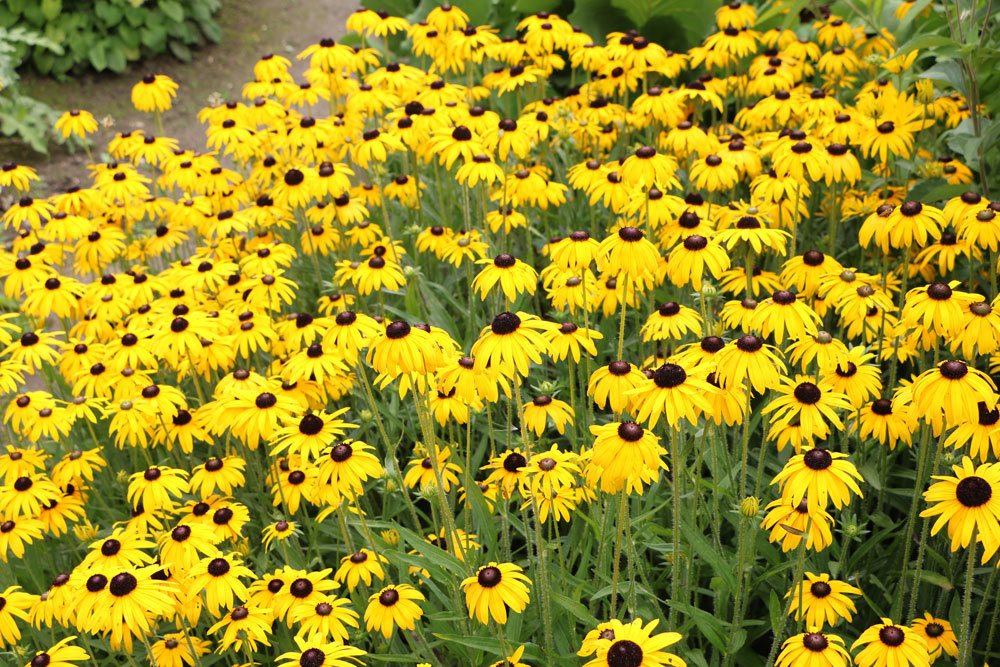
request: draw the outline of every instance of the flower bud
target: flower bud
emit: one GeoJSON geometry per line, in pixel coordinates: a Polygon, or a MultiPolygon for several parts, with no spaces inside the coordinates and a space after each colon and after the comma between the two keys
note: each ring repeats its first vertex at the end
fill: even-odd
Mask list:
{"type": "Polygon", "coordinates": [[[753,519],[759,511],[760,503],[759,499],[753,496],[747,496],[740,502],[740,511],[743,515],[745,517],[749,519],[753,519]]]}

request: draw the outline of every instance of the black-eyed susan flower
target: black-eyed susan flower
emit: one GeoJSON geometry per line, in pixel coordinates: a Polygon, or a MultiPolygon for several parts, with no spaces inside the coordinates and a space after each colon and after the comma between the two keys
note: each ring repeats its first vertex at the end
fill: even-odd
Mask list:
{"type": "Polygon", "coordinates": [[[150,645],[151,657],[157,667],[183,667],[187,665],[196,664],[199,659],[211,651],[211,644],[206,640],[184,632],[175,632],[164,635],[162,639],[150,645]]]}
{"type": "Polygon", "coordinates": [[[762,528],[770,531],[769,541],[773,543],[780,542],[782,551],[786,553],[798,548],[802,539],[806,538],[806,548],[817,552],[826,549],[833,541],[832,529],[833,517],[821,508],[811,508],[805,498],[794,504],[784,497],[771,502],[766,508],[767,512],[761,524],[762,528]]]}
{"type": "Polygon", "coordinates": [[[138,110],[144,112],[162,112],[170,109],[177,90],[178,86],[170,77],[160,74],[147,74],[132,88],[131,97],[133,106],[138,110]]]}
{"type": "Polygon", "coordinates": [[[996,387],[989,376],[959,360],[947,360],[939,363],[936,368],[929,369],[918,376],[913,385],[913,405],[916,413],[926,420],[942,416],[949,425],[978,421],[980,401],[990,409],[997,403],[996,387]]]}
{"type": "Polygon", "coordinates": [[[77,663],[81,663],[90,660],[92,656],[84,649],[71,643],[78,637],[70,636],[58,641],[45,651],[36,651],[25,667],[36,667],[40,666],[51,667],[77,667],[77,663]]]}
{"type": "Polygon", "coordinates": [[[831,579],[829,574],[814,574],[806,571],[804,581],[790,590],[785,597],[790,599],[789,614],[801,621],[805,617],[806,626],[812,628],[832,627],[842,620],[850,622],[857,609],[849,596],[861,595],[861,589],[844,582],[831,579]]]}
{"type": "Polygon", "coordinates": [[[692,308],[673,302],[667,302],[660,305],[656,312],[652,313],[647,319],[640,331],[643,341],[654,341],[676,339],[683,339],[686,334],[701,336],[703,322],[701,316],[692,308]]]}
{"type": "Polygon", "coordinates": [[[959,547],[968,548],[974,537],[984,545],[983,563],[987,562],[1000,547],[1000,472],[1000,464],[981,464],[977,467],[969,457],[963,457],[961,463],[952,467],[955,476],[933,476],[936,481],[923,494],[925,499],[933,505],[921,512],[920,517],[938,517],[931,528],[931,534],[936,534],[947,525],[952,551],[957,551],[959,547]]]}
{"type": "Polygon", "coordinates": [[[503,253],[496,256],[493,260],[483,259],[475,262],[486,266],[473,278],[472,286],[479,294],[481,299],[485,301],[489,292],[498,285],[508,303],[513,303],[521,293],[534,294],[537,285],[538,273],[528,264],[507,253],[503,253]]]}
{"type": "Polygon", "coordinates": [[[97,131],[98,127],[98,123],[92,114],[85,110],[75,109],[64,112],[56,121],[55,128],[64,138],[75,136],[82,139],[97,131]]]}
{"type": "Polygon", "coordinates": [[[368,479],[380,477],[384,472],[381,464],[372,452],[373,448],[366,443],[356,440],[346,440],[329,446],[319,464],[317,483],[319,484],[318,493],[323,494],[327,488],[334,494],[334,505],[340,497],[352,498],[363,492],[363,485],[368,479]]]}
{"type": "Polygon", "coordinates": [[[541,395],[533,398],[531,402],[524,406],[523,425],[540,437],[545,431],[550,420],[558,433],[563,434],[567,426],[574,419],[574,409],[564,401],[556,399],[549,395],[541,395]]]}
{"type": "Polygon", "coordinates": [[[553,360],[558,362],[571,357],[574,363],[580,363],[582,352],[591,357],[598,355],[595,341],[603,340],[603,334],[596,330],[580,327],[572,322],[565,322],[556,327],[551,327],[541,335],[549,344],[548,353],[553,360]]]}
{"type": "Polygon", "coordinates": [[[225,651],[231,648],[238,652],[246,647],[252,651],[256,651],[260,645],[271,646],[269,639],[273,620],[273,612],[268,608],[237,606],[208,629],[209,634],[218,634],[221,630],[223,634],[219,642],[219,649],[225,651]]]}
{"type": "Polygon", "coordinates": [[[638,618],[628,623],[614,619],[610,621],[605,631],[599,633],[595,641],[588,645],[586,643],[579,654],[584,656],[593,655],[584,667],[616,667],[628,665],[630,667],[681,667],[685,661],[663,650],[680,641],[682,636],[675,632],[654,633],[660,621],[654,620],[647,623],[638,618]]]}
{"type": "MultiPolygon", "coordinates": [[[[419,487],[423,489],[437,485],[438,481],[435,472],[435,466],[428,455],[421,458],[415,458],[410,461],[403,479],[405,486],[412,489],[419,487]]],[[[461,466],[450,461],[451,453],[451,448],[446,446],[442,448],[436,448],[435,453],[437,467],[441,475],[441,484],[445,492],[449,491],[453,485],[457,485],[459,480],[458,476],[462,471],[461,466]]]]}
{"type": "Polygon", "coordinates": [[[655,370],[651,378],[641,383],[628,394],[636,411],[636,419],[649,424],[652,429],[663,416],[673,429],[678,429],[680,420],[683,419],[695,425],[700,414],[710,409],[705,396],[713,391],[702,375],[702,370],[698,367],[686,369],[677,363],[665,363],[655,370]]]}
{"type": "Polygon", "coordinates": [[[836,410],[848,410],[853,406],[846,396],[832,391],[829,384],[821,382],[817,384],[802,376],[798,376],[793,379],[784,379],[778,390],[779,395],[762,409],[762,414],[772,414],[773,426],[779,429],[793,423],[798,424],[807,436],[823,438],[831,432],[827,422],[838,430],[842,430],[844,426],[836,410]]]}
{"type": "Polygon", "coordinates": [[[804,664],[819,664],[828,667],[847,667],[850,663],[850,655],[844,644],[844,640],[838,636],[817,631],[812,631],[792,636],[783,642],[781,651],[778,655],[776,661],[776,667],[797,667],[804,664]]]}
{"type": "Polygon", "coordinates": [[[852,462],[846,460],[848,455],[818,447],[790,458],[771,483],[778,485],[783,497],[789,504],[796,505],[805,498],[811,511],[824,510],[831,501],[835,507],[840,508],[850,503],[852,493],[863,498],[858,482],[864,480],[852,462]]]}
{"type": "Polygon", "coordinates": [[[626,411],[631,403],[630,392],[646,379],[642,372],[635,366],[626,361],[618,360],[609,363],[596,369],[592,374],[588,382],[587,389],[588,395],[592,397],[596,405],[601,408],[608,408],[615,413],[621,413],[626,411]]]}
{"type": "Polygon", "coordinates": [[[508,609],[518,613],[522,613],[530,601],[528,586],[531,582],[520,567],[512,563],[504,563],[490,562],[477,570],[475,575],[462,580],[461,587],[465,593],[470,618],[474,617],[482,624],[488,624],[491,619],[501,624],[507,623],[508,609]]]}
{"type": "Polygon", "coordinates": [[[882,618],[880,623],[875,624],[866,629],[852,646],[852,650],[863,647],[855,657],[855,663],[861,667],[889,667],[894,664],[900,667],[929,667],[930,661],[927,645],[918,633],[908,627],[894,624],[890,618],[882,618]]]}
{"type": "Polygon", "coordinates": [[[660,255],[654,244],[648,240],[642,230],[631,226],[624,226],[602,241],[598,249],[597,266],[600,271],[608,270],[612,275],[619,275],[627,280],[636,281],[646,274],[653,272],[660,261],[660,255]]]}
{"type": "Polygon", "coordinates": [[[508,375],[518,374],[523,377],[527,377],[530,363],[541,363],[541,352],[548,346],[542,334],[552,326],[536,316],[520,311],[516,313],[504,312],[497,315],[490,326],[482,330],[479,337],[472,347],[472,353],[477,367],[481,369],[493,367],[508,375]]]}
{"type": "Polygon", "coordinates": [[[659,438],[650,430],[633,421],[625,421],[593,426],[589,429],[595,438],[589,462],[584,472],[590,485],[599,485],[602,491],[612,494],[623,491],[641,494],[645,486],[651,484],[659,478],[660,471],[668,469],[662,458],[667,452],[659,443],[659,438]]]}
{"type": "Polygon", "coordinates": [[[423,615],[423,611],[418,603],[426,600],[425,596],[419,591],[409,584],[389,585],[368,597],[368,603],[364,615],[366,626],[369,631],[377,630],[387,639],[391,637],[396,627],[404,630],[412,630],[416,627],[416,623],[423,615]]]}
{"type": "Polygon", "coordinates": [[[322,635],[313,634],[307,639],[297,636],[295,640],[299,650],[284,653],[277,659],[289,661],[280,663],[281,667],[295,667],[300,665],[311,667],[354,667],[361,664],[359,658],[366,654],[363,650],[335,641],[329,644],[322,635]]]}
{"type": "Polygon", "coordinates": [[[349,590],[354,591],[362,581],[365,586],[371,586],[374,580],[382,581],[385,577],[384,565],[388,564],[388,559],[368,549],[363,548],[357,552],[341,559],[341,563],[334,576],[337,582],[346,584],[349,590]]]}
{"type": "Polygon", "coordinates": [[[949,620],[935,617],[930,612],[925,612],[923,617],[914,619],[909,626],[918,636],[923,638],[927,646],[930,657],[932,663],[945,654],[953,658],[957,658],[959,654],[956,635],[949,620]]]}
{"type": "Polygon", "coordinates": [[[193,591],[204,592],[207,610],[214,616],[218,617],[221,608],[232,609],[236,599],[246,600],[248,591],[241,579],[253,579],[257,576],[244,565],[237,554],[223,554],[203,558],[191,567],[189,574],[190,586],[193,591]]]}
{"type": "Polygon", "coordinates": [[[716,376],[723,388],[743,386],[745,382],[757,392],[761,393],[780,385],[782,374],[786,372],[786,368],[776,350],[764,344],[763,339],[749,333],[727,344],[715,357],[717,363],[716,376]]]}

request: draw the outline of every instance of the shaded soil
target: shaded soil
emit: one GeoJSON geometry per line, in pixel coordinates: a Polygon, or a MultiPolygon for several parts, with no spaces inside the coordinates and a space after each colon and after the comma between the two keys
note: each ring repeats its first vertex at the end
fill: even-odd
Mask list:
{"type": "MultiPolygon", "coordinates": [[[[172,109],[163,116],[165,132],[186,148],[201,148],[204,144],[204,128],[195,118],[197,111],[215,99],[234,99],[239,97],[243,84],[252,78],[252,66],[261,55],[272,51],[294,60],[295,53],[324,37],[341,36],[346,17],[358,6],[356,0],[223,0],[223,7],[216,18],[222,30],[222,42],[197,49],[191,62],[185,63],[166,55],[133,64],[121,75],[87,74],[62,82],[29,74],[23,77],[22,86],[27,93],[58,110],[80,108],[89,109],[99,120],[109,115],[114,121],[114,128],[100,131],[95,140],[95,147],[103,147],[114,132],[135,129],[154,132],[152,115],[138,113],[130,106],[131,87],[147,72],[166,74],[179,83],[179,90],[172,109]]],[[[46,156],[9,142],[0,142],[0,152],[6,160],[13,160],[35,166],[43,180],[41,191],[60,191],[84,178],[85,156],[81,150],[71,154],[62,146],[52,143],[46,156]]]]}

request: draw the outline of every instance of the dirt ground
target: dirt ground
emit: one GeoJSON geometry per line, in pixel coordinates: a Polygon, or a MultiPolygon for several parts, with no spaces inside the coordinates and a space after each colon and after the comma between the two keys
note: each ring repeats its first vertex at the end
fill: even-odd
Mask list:
{"type": "MultiPolygon", "coordinates": [[[[222,30],[222,42],[197,49],[191,62],[185,63],[168,56],[159,56],[148,61],[132,63],[122,75],[88,74],[63,82],[27,74],[21,81],[27,93],[59,110],[85,107],[99,119],[109,116],[114,120],[114,128],[99,132],[96,143],[101,146],[117,131],[132,129],[152,130],[152,117],[133,110],[130,101],[130,88],[147,72],[170,75],[180,86],[172,110],[164,114],[165,131],[186,148],[199,148],[204,146],[204,127],[196,121],[195,114],[214,97],[225,99],[237,98],[244,83],[252,78],[252,65],[263,54],[271,52],[292,58],[306,46],[326,37],[336,38],[343,34],[343,25],[347,16],[358,7],[357,0],[223,0],[223,6],[216,18],[222,30]]],[[[35,166],[43,180],[43,190],[60,191],[84,178],[85,155],[81,152],[71,154],[54,142],[45,156],[23,148],[6,145],[0,147],[6,158],[35,166]]]]}

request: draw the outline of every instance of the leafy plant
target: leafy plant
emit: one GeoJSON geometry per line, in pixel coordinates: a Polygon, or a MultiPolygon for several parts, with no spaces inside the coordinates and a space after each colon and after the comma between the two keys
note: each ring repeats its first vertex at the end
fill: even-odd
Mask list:
{"type": "Polygon", "coordinates": [[[58,54],[62,52],[62,48],[57,44],[23,27],[7,28],[0,27],[0,135],[16,137],[40,152],[45,152],[48,135],[56,113],[48,106],[20,92],[17,84],[18,80],[17,67],[20,63],[19,52],[25,47],[58,54]]]}
{"type": "Polygon", "coordinates": [[[220,0],[159,0],[152,2],[137,0],[8,0],[0,5],[0,27],[24,26],[39,33],[52,42],[66,46],[57,52],[28,43],[22,43],[17,50],[21,58],[43,74],[61,77],[88,67],[98,71],[122,72],[128,62],[167,52],[184,61],[191,59],[191,48],[207,41],[218,42],[222,31],[212,18],[221,6],[220,0]]]}

